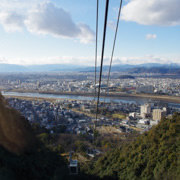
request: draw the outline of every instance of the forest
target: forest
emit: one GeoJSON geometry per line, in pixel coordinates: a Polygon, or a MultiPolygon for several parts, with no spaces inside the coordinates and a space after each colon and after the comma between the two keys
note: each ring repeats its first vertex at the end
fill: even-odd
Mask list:
{"type": "Polygon", "coordinates": [[[175,113],[171,119],[163,118],[158,125],[153,127],[150,131],[138,136],[134,141],[130,143],[115,149],[113,149],[103,156],[96,161],[92,162],[86,166],[84,168],[87,174],[95,175],[103,179],[123,179],[121,180],[130,179],[144,179],[148,180],[157,179],[164,179],[175,180],[180,178],[180,117],[180,113],[175,113]]]}

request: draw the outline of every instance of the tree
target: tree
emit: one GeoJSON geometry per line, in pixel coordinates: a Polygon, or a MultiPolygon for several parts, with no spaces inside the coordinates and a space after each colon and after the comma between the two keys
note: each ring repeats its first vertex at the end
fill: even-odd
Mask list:
{"type": "MultiPolygon", "coordinates": [[[[91,174],[96,175],[104,180],[109,174],[109,179],[112,178],[124,180],[129,179],[179,179],[180,175],[180,160],[179,155],[180,151],[179,147],[180,141],[179,136],[180,128],[179,130],[180,118],[180,113],[175,113],[173,118],[169,119],[163,118],[158,125],[153,127],[152,129],[145,133],[139,136],[132,142],[125,144],[121,147],[115,148],[111,151],[109,151],[92,164],[90,170],[89,168],[87,172],[91,174]]],[[[102,141],[102,146],[106,146],[106,141],[102,141]]]]}
{"type": "Polygon", "coordinates": [[[50,144],[49,143],[50,138],[48,134],[46,133],[40,133],[42,134],[38,135],[39,139],[46,145],[50,144]]]}
{"type": "Polygon", "coordinates": [[[81,141],[76,141],[75,143],[75,147],[78,152],[85,152],[86,151],[86,147],[84,143],[81,141]]]}
{"type": "Polygon", "coordinates": [[[64,153],[65,151],[62,145],[57,145],[56,147],[55,145],[54,151],[58,153],[64,153]]]}

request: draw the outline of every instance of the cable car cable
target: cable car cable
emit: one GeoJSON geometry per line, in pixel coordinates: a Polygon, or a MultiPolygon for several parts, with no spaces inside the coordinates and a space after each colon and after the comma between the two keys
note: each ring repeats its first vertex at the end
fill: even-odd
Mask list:
{"type": "Polygon", "coordinates": [[[102,70],[103,64],[104,54],[105,40],[106,36],[107,22],[108,14],[109,0],[106,0],[105,16],[104,22],[104,26],[103,39],[102,47],[101,60],[100,75],[99,80],[98,95],[97,103],[96,112],[96,120],[97,122],[98,107],[100,94],[101,84],[102,70]]]}
{"type": "Polygon", "coordinates": [[[109,87],[110,74],[111,70],[113,57],[114,53],[115,46],[116,44],[116,40],[117,34],[119,23],[121,13],[122,5],[122,0],[120,0],[120,3],[118,17],[116,27],[114,39],[113,47],[111,57],[109,69],[107,82],[107,86],[105,91],[104,100],[104,105],[105,103],[105,102],[107,90],[109,87]]]}
{"type": "Polygon", "coordinates": [[[97,4],[96,15],[96,38],[95,53],[95,89],[94,100],[95,102],[96,96],[96,84],[97,82],[96,83],[97,75],[96,77],[97,71],[97,49],[98,35],[98,15],[99,11],[98,13],[99,5],[99,0],[97,0],[97,4]]]}

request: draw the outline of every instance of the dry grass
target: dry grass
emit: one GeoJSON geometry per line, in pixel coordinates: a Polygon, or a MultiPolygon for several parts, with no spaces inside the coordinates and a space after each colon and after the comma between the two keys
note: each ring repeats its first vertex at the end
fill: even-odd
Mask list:
{"type": "Polygon", "coordinates": [[[116,127],[108,126],[100,126],[102,127],[97,127],[97,129],[101,136],[105,139],[112,139],[119,140],[123,138],[123,134],[125,133],[121,133],[116,127]]]}

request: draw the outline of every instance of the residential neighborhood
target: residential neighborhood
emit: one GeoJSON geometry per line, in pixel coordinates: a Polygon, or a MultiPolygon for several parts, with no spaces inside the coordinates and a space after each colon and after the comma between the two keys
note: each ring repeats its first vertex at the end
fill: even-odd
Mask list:
{"type": "Polygon", "coordinates": [[[147,103],[142,105],[133,103],[113,102],[105,103],[101,102],[99,106],[100,112],[97,119],[95,117],[95,113],[96,105],[94,101],[80,100],[73,100],[59,99],[51,101],[46,99],[42,100],[25,100],[25,99],[9,97],[7,99],[10,106],[11,107],[17,110],[24,116],[32,123],[38,123],[42,126],[44,126],[48,129],[50,129],[52,134],[54,128],[60,125],[64,126],[66,132],[72,134],[88,134],[89,138],[93,138],[94,126],[98,127],[105,126],[113,126],[122,131],[128,133],[132,132],[132,128],[137,127],[141,131],[149,129],[154,125],[157,125],[162,117],[172,116],[173,112],[180,110],[176,108],[164,106],[160,103],[147,103]]]}

